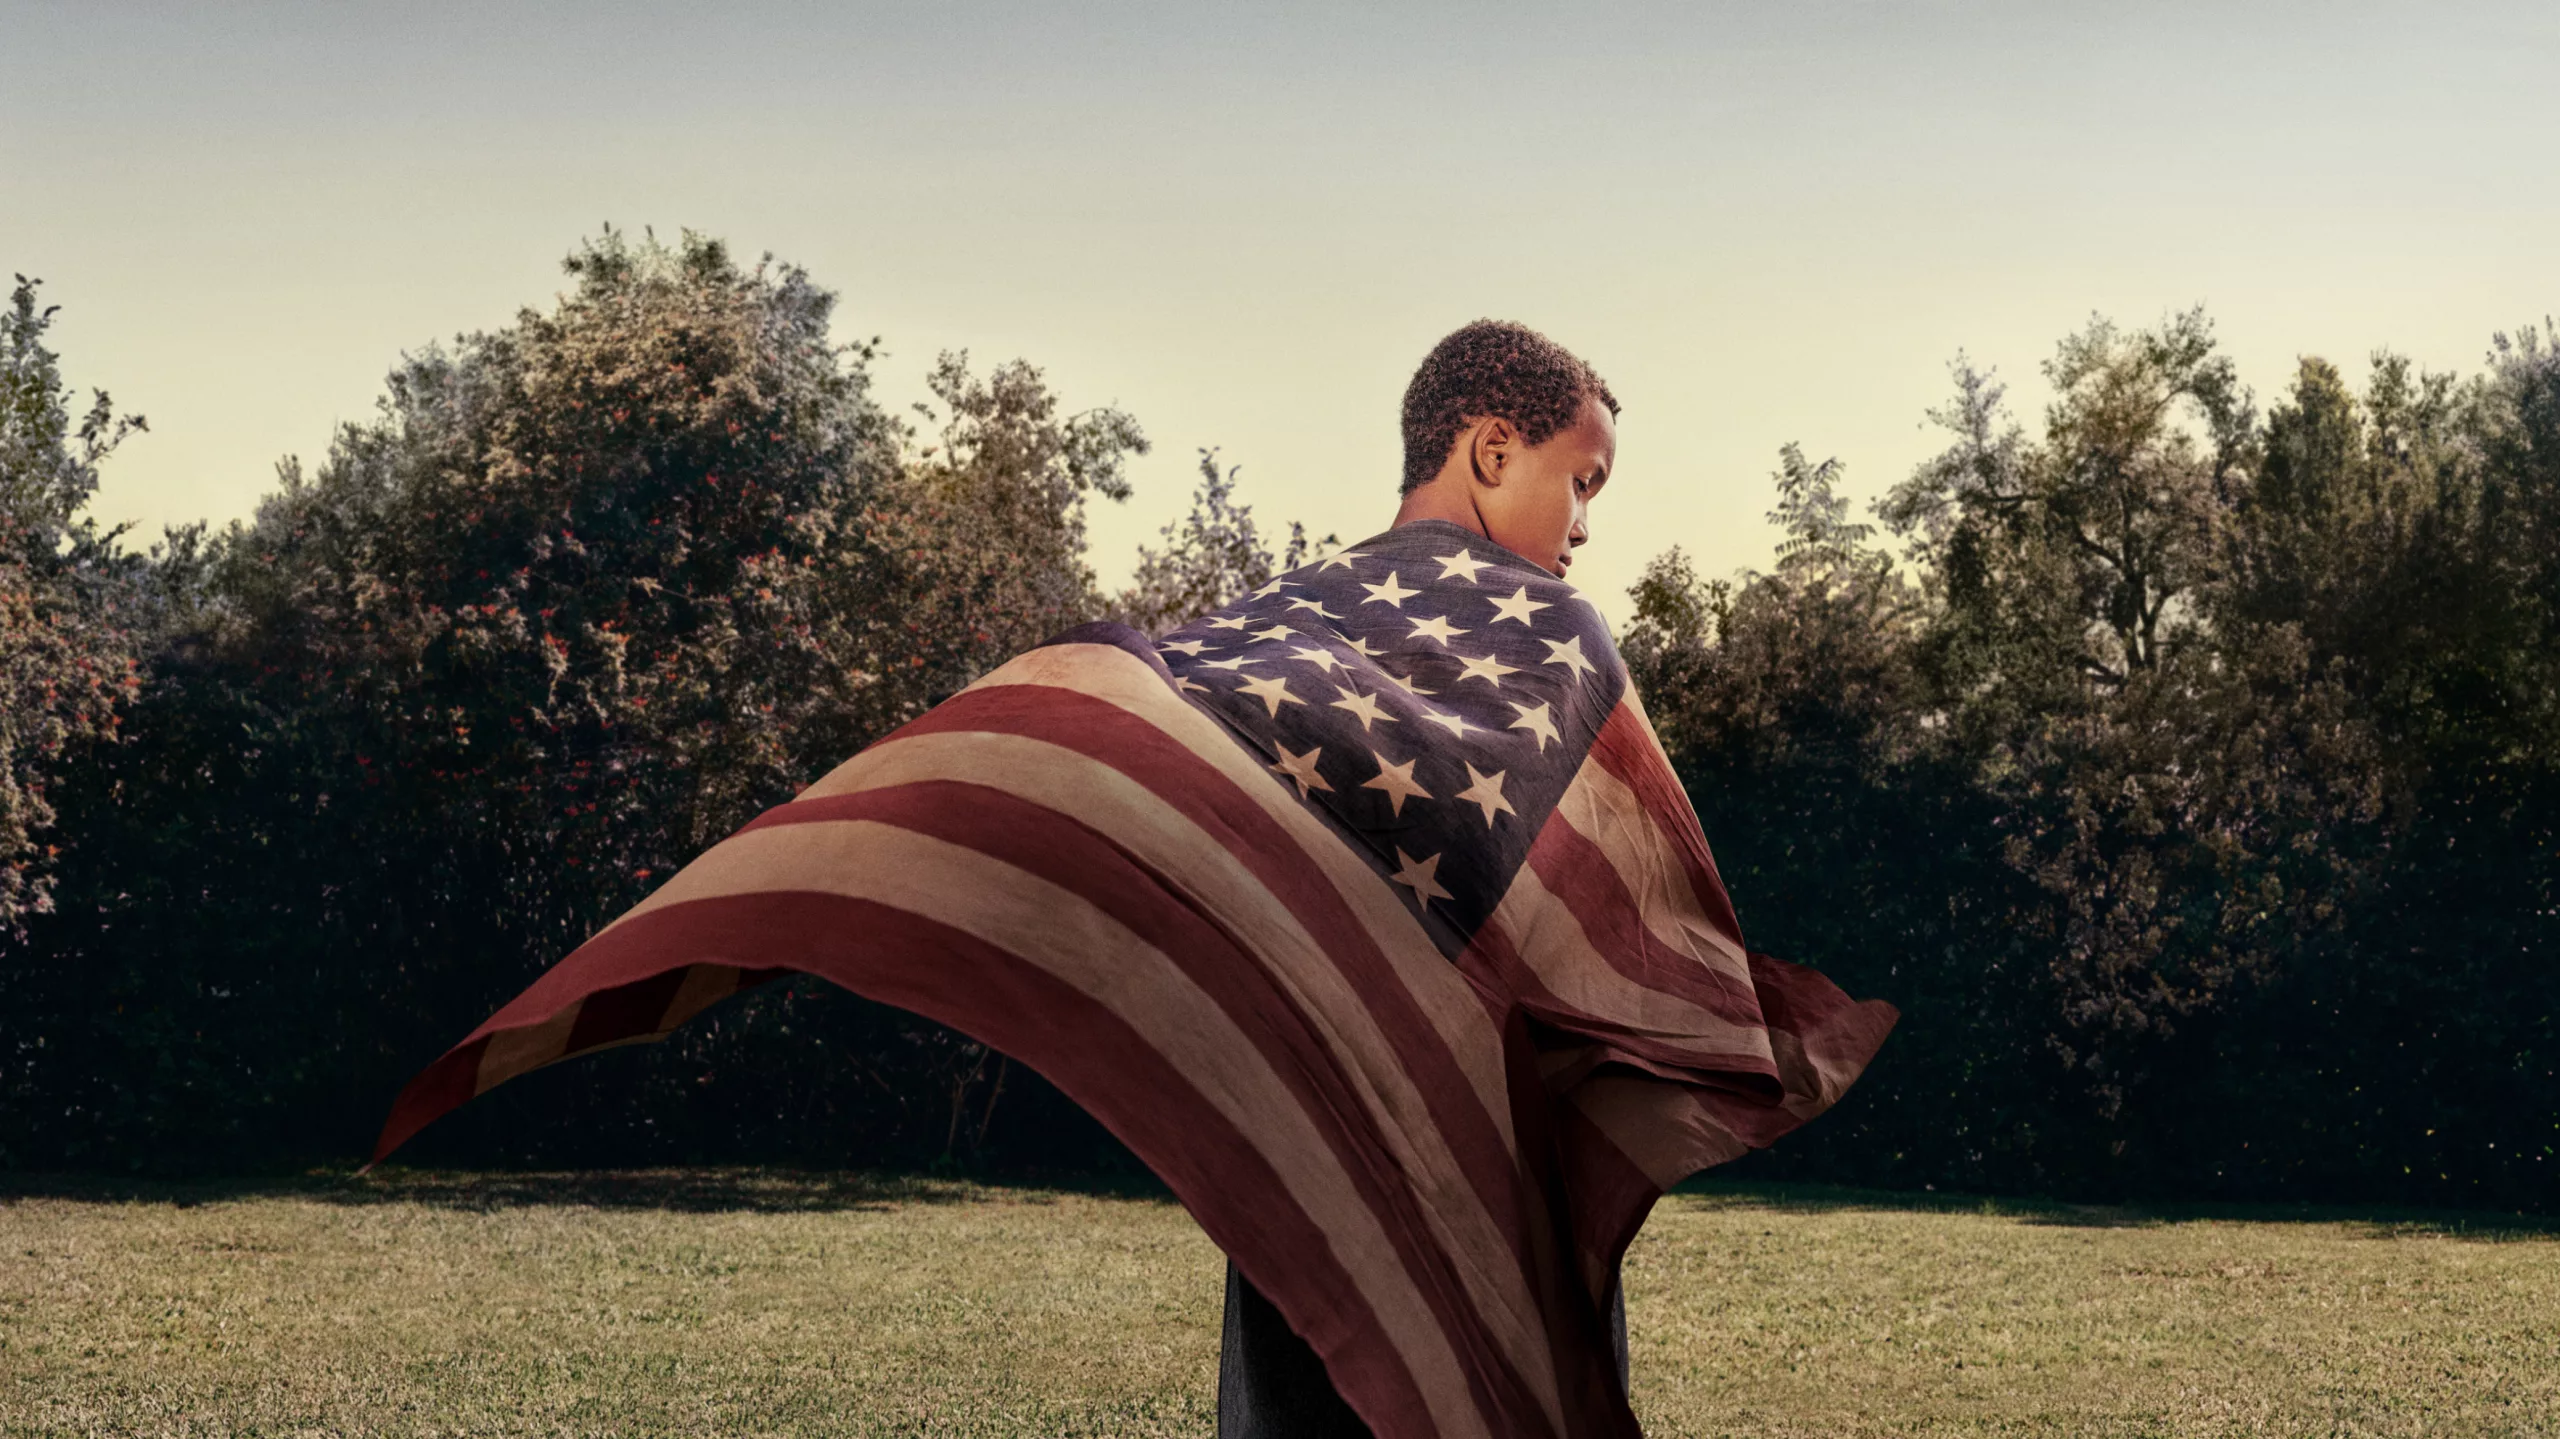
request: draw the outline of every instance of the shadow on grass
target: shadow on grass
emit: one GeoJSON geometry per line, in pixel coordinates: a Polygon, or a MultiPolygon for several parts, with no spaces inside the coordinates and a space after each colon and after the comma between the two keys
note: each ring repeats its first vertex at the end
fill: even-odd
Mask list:
{"type": "Polygon", "coordinates": [[[2497,1212],[2299,1204],[2202,1204],[2096,1205],[2032,1198],[1879,1190],[1809,1183],[1725,1180],[1705,1176],[1679,1185],[1662,1203],[1712,1209],[1745,1209],[1796,1215],[1860,1211],[1983,1215],[2010,1219],[2025,1225],[2082,1228],[2140,1228],[2204,1222],[2325,1224],[2349,1227],[2373,1238],[2446,1237],[2485,1242],[2551,1241],[2560,1238],[2560,1217],[2497,1212]]]}
{"type": "Polygon", "coordinates": [[[469,1211],[560,1206],[602,1209],[772,1213],[880,1210],[899,1205],[984,1202],[1049,1203],[1067,1195],[1171,1202],[1171,1195],[1153,1176],[1122,1174],[960,1177],[878,1172],[719,1167],[568,1171],[442,1171],[387,1166],[366,1176],[343,1170],[317,1170],[299,1175],[227,1178],[139,1179],[95,1175],[0,1173],[0,1204],[33,1199],[194,1207],[202,1204],[292,1197],[342,1205],[410,1204],[469,1211]]]}

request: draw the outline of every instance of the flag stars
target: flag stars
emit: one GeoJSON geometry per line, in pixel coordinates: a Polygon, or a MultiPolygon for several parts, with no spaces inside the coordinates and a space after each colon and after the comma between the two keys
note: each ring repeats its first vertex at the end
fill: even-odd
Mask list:
{"type": "Polygon", "coordinates": [[[1495,656],[1472,657],[1464,655],[1454,655],[1464,667],[1464,671],[1459,677],[1460,684],[1469,679],[1481,680],[1500,688],[1501,676],[1518,672],[1518,668],[1504,664],[1495,656]]]}
{"type": "Polygon", "coordinates": [[[1206,669],[1237,671],[1251,664],[1264,662],[1239,656],[1218,660],[1205,660],[1200,662],[1200,667],[1206,669]]]}
{"type": "Polygon", "coordinates": [[[1507,771],[1496,771],[1489,774],[1480,773],[1470,762],[1465,767],[1470,780],[1469,788],[1456,794],[1455,800],[1476,804],[1482,809],[1489,831],[1498,814],[1508,813],[1516,816],[1517,812],[1502,793],[1507,771]]]}
{"type": "Polygon", "coordinates": [[[1566,666],[1578,679],[1587,674],[1596,672],[1597,667],[1582,653],[1580,635],[1563,642],[1543,641],[1549,651],[1549,657],[1541,663],[1566,666]]]}
{"type": "Polygon", "coordinates": [[[1473,726],[1460,716],[1435,709],[1425,708],[1421,717],[1444,728],[1455,737],[1464,738],[1473,726]]]}
{"type": "Polygon", "coordinates": [[[1477,582],[1477,571],[1487,566],[1490,562],[1473,558],[1471,551],[1462,547],[1455,555],[1432,557],[1443,566],[1440,578],[1445,579],[1455,577],[1464,578],[1470,585],[1477,582]]]}
{"type": "Polygon", "coordinates": [[[1541,753],[1547,744],[1558,739],[1559,735],[1553,720],[1550,703],[1542,702],[1533,706],[1509,702],[1519,716],[1506,728],[1528,731],[1538,739],[1541,753]]]}
{"type": "Polygon", "coordinates": [[[1268,598],[1288,586],[1286,581],[1279,579],[1274,579],[1260,588],[1252,592],[1250,597],[1255,599],[1268,598]]]}
{"type": "Polygon", "coordinates": [[[1431,640],[1445,647],[1449,639],[1470,632],[1453,626],[1446,616],[1417,618],[1412,624],[1410,637],[1431,640]]]}
{"type": "Polygon", "coordinates": [[[1400,818],[1402,804],[1409,798],[1432,799],[1432,795],[1413,778],[1413,771],[1418,761],[1409,760],[1401,764],[1391,763],[1373,749],[1371,753],[1379,768],[1377,776],[1362,783],[1361,787],[1383,791],[1390,800],[1392,814],[1400,818]]]}
{"type": "Polygon", "coordinates": [[[1339,566],[1347,568],[1353,567],[1355,559],[1363,557],[1355,550],[1343,550],[1325,559],[1319,567],[1319,572],[1339,566]]]}
{"type": "Polygon", "coordinates": [[[1288,626],[1275,624],[1270,627],[1253,633],[1251,638],[1257,642],[1286,640],[1298,634],[1298,631],[1288,626]]]}
{"type": "Polygon", "coordinates": [[[1535,611],[1551,607],[1550,603],[1531,600],[1524,584],[1509,598],[1487,598],[1497,613],[1495,624],[1508,620],[1514,620],[1526,626],[1532,626],[1531,616],[1535,611]]]}
{"type": "Polygon", "coordinates": [[[1320,598],[1296,597],[1289,600],[1289,605],[1292,610],[1310,610],[1320,617],[1327,619],[1338,619],[1342,616],[1325,609],[1320,598]]]}
{"type": "Polygon", "coordinates": [[[1413,858],[1400,848],[1394,849],[1400,868],[1389,877],[1395,882],[1411,888],[1418,908],[1427,906],[1427,902],[1434,898],[1446,900],[1454,897],[1436,881],[1436,870],[1442,856],[1435,854],[1422,859],[1413,858]]]}
{"type": "Polygon", "coordinates": [[[1333,670],[1346,668],[1338,656],[1328,649],[1319,647],[1301,646],[1291,650],[1292,658],[1314,665],[1321,671],[1329,672],[1333,670]]]}
{"type": "Polygon", "coordinates": [[[1345,638],[1346,646],[1365,658],[1374,658],[1387,653],[1374,647],[1362,636],[1353,635],[1345,638]]]}
{"type": "Polygon", "coordinates": [[[1362,584],[1369,595],[1364,604],[1383,603],[1400,609],[1403,599],[1422,592],[1418,589],[1401,586],[1397,574],[1391,571],[1383,584],[1362,584]]]}
{"type": "Polygon", "coordinates": [[[1305,701],[1288,692],[1285,680],[1279,677],[1264,677],[1247,680],[1238,686],[1236,693],[1249,694],[1261,700],[1267,705],[1270,716],[1276,718],[1282,704],[1305,705],[1305,701]]]}
{"type": "Polygon", "coordinates": [[[1169,640],[1161,643],[1159,648],[1168,652],[1180,653],[1196,659],[1206,648],[1206,642],[1199,640],[1191,640],[1175,641],[1169,640]]]}
{"type": "Polygon", "coordinates": [[[1412,696],[1419,697],[1437,695],[1437,691],[1422,688],[1407,676],[1399,675],[1380,666],[1380,671],[1388,681],[1412,696]]]}
{"type": "Polygon", "coordinates": [[[1285,745],[1274,745],[1283,758],[1267,767],[1295,782],[1302,801],[1318,790],[1333,792],[1333,786],[1317,771],[1317,762],[1322,752],[1320,747],[1312,747],[1303,754],[1293,752],[1285,745]]]}
{"type": "Polygon", "coordinates": [[[1346,687],[1340,687],[1341,698],[1329,703],[1329,707],[1343,709],[1359,719],[1364,734],[1370,732],[1374,722],[1397,723],[1396,717],[1385,712],[1374,695],[1362,693],[1346,687]]]}
{"type": "Polygon", "coordinates": [[[1252,621],[1251,617],[1244,615],[1213,616],[1206,621],[1210,627],[1231,630],[1244,630],[1252,621]]]}
{"type": "Polygon", "coordinates": [[[1198,683],[1185,676],[1175,676],[1175,684],[1178,692],[1195,692],[1203,694],[1214,693],[1206,686],[1198,683]]]}

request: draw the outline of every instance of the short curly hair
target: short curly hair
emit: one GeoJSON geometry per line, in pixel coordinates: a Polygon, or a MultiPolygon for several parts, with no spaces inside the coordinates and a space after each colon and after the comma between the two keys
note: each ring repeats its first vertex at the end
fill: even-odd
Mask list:
{"type": "Polygon", "coordinates": [[[1516,323],[1480,319],[1455,331],[1436,344],[1418,368],[1403,398],[1402,417],[1404,452],[1403,492],[1409,493],[1432,479],[1442,468],[1456,439],[1474,419],[1497,416],[1516,425],[1529,445],[1542,443],[1575,423],[1586,400],[1598,399],[1614,417],[1620,406],[1606,384],[1587,363],[1538,332],[1516,323]]]}

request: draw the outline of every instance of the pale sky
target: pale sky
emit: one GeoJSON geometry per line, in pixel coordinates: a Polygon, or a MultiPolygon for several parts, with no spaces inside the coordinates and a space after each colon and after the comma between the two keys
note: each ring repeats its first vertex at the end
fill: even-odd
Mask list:
{"type": "Polygon", "coordinates": [[[1435,338],[1479,315],[1529,322],[1590,359],[1623,400],[1619,465],[1574,578],[1612,615],[1645,558],[1680,542],[1715,573],[1768,563],[1769,473],[1784,442],[1845,461],[1853,495],[1876,496],[1939,446],[1925,422],[1958,349],[1998,368],[2034,416],[2039,363],[2095,310],[2136,326],[2200,301],[2264,404],[2307,352],[2361,373],[2381,345],[2438,368],[2476,369],[2491,337],[2560,310],[2560,8],[2550,4],[1724,3],[1547,6],[1003,5],[0,3],[0,268],[42,277],[68,371],[153,423],[112,461],[96,509],[156,537],[163,523],[247,515],[286,453],[318,459],[338,421],[365,418],[400,352],[550,303],[561,256],[602,225],[700,230],[801,265],[839,296],[840,337],[883,337],[882,393],[903,404],[939,348],[1039,363],[1069,406],[1120,404],[1154,439],[1133,502],[1096,511],[1095,560],[1107,580],[1188,498],[1197,446],[1221,445],[1261,516],[1364,537],[1392,515],[1401,387],[1435,338]]]}

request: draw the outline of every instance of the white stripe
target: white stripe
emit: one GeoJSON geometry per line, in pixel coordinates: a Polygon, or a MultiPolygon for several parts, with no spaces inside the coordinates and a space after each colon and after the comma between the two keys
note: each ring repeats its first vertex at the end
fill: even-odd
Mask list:
{"type": "Polygon", "coordinates": [[[1663,945],[1741,982],[1746,992],[1751,986],[1747,952],[1714,925],[1667,838],[1635,792],[1595,761],[1586,761],[1557,806],[1572,828],[1599,848],[1635,900],[1646,929],[1663,945]]]}
{"type": "Polygon", "coordinates": [[[1766,1062],[1772,1060],[1765,1028],[1735,1024],[1681,997],[1637,983],[1614,968],[1595,946],[1573,909],[1546,889],[1532,867],[1523,864],[1488,924],[1497,928],[1546,989],[1566,1005],[1666,1045],[1684,1049],[1703,1062],[1743,1057],[1766,1062]]]}

